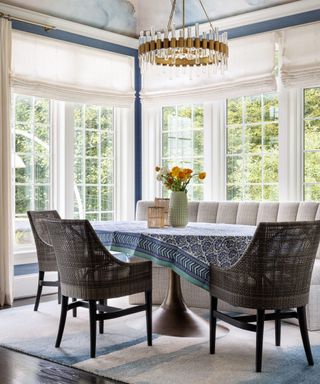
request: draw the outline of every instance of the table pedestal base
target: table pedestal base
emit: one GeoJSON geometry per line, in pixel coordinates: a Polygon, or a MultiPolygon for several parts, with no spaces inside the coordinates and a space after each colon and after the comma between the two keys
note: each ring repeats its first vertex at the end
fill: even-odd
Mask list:
{"type": "Polygon", "coordinates": [[[178,312],[167,309],[161,307],[153,312],[153,332],[159,334],[180,337],[209,337],[209,324],[203,319],[199,316],[194,313],[187,308],[182,312],[178,312]]]}
{"type": "MultiPolygon", "coordinates": [[[[172,336],[183,337],[209,337],[209,323],[205,320],[190,310],[186,305],[183,299],[180,281],[180,276],[170,269],[169,272],[169,279],[166,296],[160,308],[153,312],[153,332],[155,333],[172,336]]],[[[224,334],[228,333],[228,329],[217,325],[217,337],[220,337],[224,334]]]]}

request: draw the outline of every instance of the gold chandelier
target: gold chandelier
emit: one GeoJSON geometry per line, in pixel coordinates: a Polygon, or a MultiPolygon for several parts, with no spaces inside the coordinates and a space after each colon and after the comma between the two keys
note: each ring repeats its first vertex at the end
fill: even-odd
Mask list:
{"type": "Polygon", "coordinates": [[[224,73],[228,63],[228,44],[226,32],[220,34],[218,28],[213,28],[212,24],[201,0],[199,2],[205,14],[210,26],[210,31],[199,34],[199,24],[197,23],[192,27],[186,27],[185,18],[185,0],[182,0],[182,27],[177,36],[174,24],[172,22],[176,8],[176,0],[171,0],[172,6],[167,26],[163,32],[156,32],[152,26],[150,30],[140,32],[139,43],[139,61],[142,74],[149,68],[153,66],[162,66],[163,68],[174,67],[186,68],[195,67],[211,67],[214,73],[224,73]]]}

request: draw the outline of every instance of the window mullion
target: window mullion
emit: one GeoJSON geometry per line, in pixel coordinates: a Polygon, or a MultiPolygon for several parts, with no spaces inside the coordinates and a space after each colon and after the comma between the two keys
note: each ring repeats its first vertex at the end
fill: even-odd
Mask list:
{"type": "Polygon", "coordinates": [[[101,212],[102,208],[101,203],[102,196],[101,189],[101,175],[102,171],[101,164],[101,107],[99,107],[98,110],[98,139],[99,137],[98,146],[98,189],[97,187],[98,193],[98,217],[100,221],[101,219],[101,212]]]}
{"type": "Polygon", "coordinates": [[[36,164],[35,159],[35,154],[34,135],[34,117],[35,101],[35,97],[32,97],[31,117],[31,127],[32,147],[31,166],[31,209],[35,211],[35,168],[36,164]]]}
{"type": "Polygon", "coordinates": [[[264,118],[265,114],[264,107],[264,98],[262,94],[261,97],[261,164],[262,168],[261,181],[261,196],[262,200],[264,200],[265,194],[264,188],[265,182],[265,149],[264,145],[265,139],[265,123],[264,118]]]}
{"type": "Polygon", "coordinates": [[[83,207],[82,218],[84,219],[86,215],[86,205],[87,207],[86,200],[86,155],[85,151],[86,145],[86,105],[83,105],[82,110],[82,132],[83,136],[82,145],[82,194],[83,207]]]}
{"type": "Polygon", "coordinates": [[[246,179],[246,172],[248,157],[246,153],[245,152],[245,136],[246,124],[245,120],[246,112],[246,107],[245,98],[241,96],[242,106],[242,150],[241,154],[242,160],[242,180],[241,187],[242,191],[241,195],[242,197],[242,201],[245,197],[245,189],[247,184],[246,179]]]}

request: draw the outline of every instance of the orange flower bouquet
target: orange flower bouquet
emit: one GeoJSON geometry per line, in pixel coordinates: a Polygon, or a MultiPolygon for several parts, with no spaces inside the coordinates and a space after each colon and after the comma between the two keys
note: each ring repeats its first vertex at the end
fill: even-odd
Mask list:
{"type": "Polygon", "coordinates": [[[161,168],[157,166],[155,169],[157,173],[157,180],[162,181],[164,185],[167,189],[176,192],[183,191],[187,192],[187,187],[189,183],[193,177],[198,177],[199,180],[204,180],[206,176],[206,172],[194,173],[192,169],[186,168],[181,168],[175,165],[170,171],[168,168],[164,167],[161,168]]]}

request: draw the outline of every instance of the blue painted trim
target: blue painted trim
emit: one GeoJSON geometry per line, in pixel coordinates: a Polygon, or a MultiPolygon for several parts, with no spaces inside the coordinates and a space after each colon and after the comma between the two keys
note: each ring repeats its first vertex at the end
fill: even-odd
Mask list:
{"type": "Polygon", "coordinates": [[[42,27],[37,26],[18,21],[13,21],[12,26],[14,29],[35,34],[60,40],[68,42],[73,43],[104,50],[129,56],[135,56],[137,51],[136,49],[100,40],[56,29],[56,30],[45,31],[42,27]]]}
{"type": "Polygon", "coordinates": [[[136,94],[135,101],[135,207],[138,200],[141,200],[142,196],[142,118],[141,114],[142,112],[140,96],[141,86],[141,75],[139,66],[138,55],[138,51],[135,56],[135,90],[136,94]]]}
{"type": "Polygon", "coordinates": [[[234,28],[227,30],[229,39],[260,33],[266,32],[289,27],[308,23],[315,22],[320,20],[320,9],[283,17],[265,21],[234,28]]]}
{"type": "Polygon", "coordinates": [[[31,264],[26,264],[14,265],[14,276],[28,275],[33,274],[38,274],[39,269],[38,267],[38,263],[29,263],[31,264]]]}

